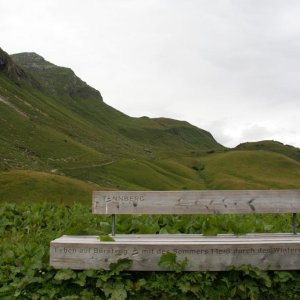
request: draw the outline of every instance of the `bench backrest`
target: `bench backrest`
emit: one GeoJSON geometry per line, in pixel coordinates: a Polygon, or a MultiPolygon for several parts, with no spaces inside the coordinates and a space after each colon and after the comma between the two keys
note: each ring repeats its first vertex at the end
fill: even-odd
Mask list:
{"type": "Polygon", "coordinates": [[[212,191],[117,191],[97,191],[93,193],[93,213],[96,214],[190,214],[243,214],[266,213],[296,213],[300,212],[300,190],[216,190],[212,191]]]}

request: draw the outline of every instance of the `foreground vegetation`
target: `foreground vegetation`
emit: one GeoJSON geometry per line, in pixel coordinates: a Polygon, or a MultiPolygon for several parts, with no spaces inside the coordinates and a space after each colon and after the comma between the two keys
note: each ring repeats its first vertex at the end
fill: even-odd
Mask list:
{"type": "MultiPolygon", "coordinates": [[[[258,271],[245,266],[237,270],[232,270],[224,272],[129,272],[125,270],[129,266],[127,261],[122,261],[112,266],[111,271],[95,270],[82,271],[64,270],[55,270],[49,267],[49,241],[64,234],[91,234],[102,235],[110,232],[110,218],[103,216],[93,216],[89,208],[81,204],[75,204],[68,206],[43,202],[32,204],[3,204],[0,210],[0,234],[1,238],[0,251],[0,299],[7,299],[139,299],[290,299],[298,299],[300,294],[300,272],[258,271]]],[[[241,234],[245,232],[275,232],[291,230],[291,215],[263,215],[251,216],[246,216],[126,216],[118,217],[117,231],[121,233],[176,233],[180,232],[212,234],[226,232],[232,232],[241,234]]]]}

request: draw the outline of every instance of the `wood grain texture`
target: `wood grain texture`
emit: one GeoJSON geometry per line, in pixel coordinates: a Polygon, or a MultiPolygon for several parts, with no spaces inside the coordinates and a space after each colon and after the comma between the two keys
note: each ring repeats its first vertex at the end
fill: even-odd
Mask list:
{"type": "Polygon", "coordinates": [[[145,235],[115,236],[115,242],[100,242],[96,236],[64,236],[51,242],[50,249],[50,265],[56,268],[87,269],[109,269],[109,264],[115,262],[119,259],[124,258],[132,259],[133,263],[131,270],[136,271],[165,271],[158,264],[160,258],[163,253],[170,252],[176,253],[178,261],[188,257],[188,263],[186,271],[223,271],[233,266],[237,267],[245,264],[262,269],[277,270],[295,270],[300,269],[300,236],[289,234],[252,234],[244,236],[223,235],[212,237],[204,237],[200,235],[174,235],[161,235],[163,236],[145,235]]]}
{"type": "Polygon", "coordinates": [[[141,191],[135,191],[131,192],[123,191],[97,191],[93,193],[93,213],[96,214],[243,214],[266,213],[295,213],[300,212],[300,190],[219,190],[215,191],[141,191]]]}

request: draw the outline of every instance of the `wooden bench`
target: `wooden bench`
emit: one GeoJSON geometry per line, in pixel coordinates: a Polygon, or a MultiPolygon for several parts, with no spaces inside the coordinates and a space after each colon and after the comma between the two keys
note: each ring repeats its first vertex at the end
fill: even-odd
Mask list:
{"type": "Polygon", "coordinates": [[[178,261],[188,258],[187,271],[222,271],[234,266],[248,265],[267,270],[295,270],[300,269],[300,236],[296,231],[296,213],[300,212],[300,190],[253,190],[233,191],[226,190],[222,191],[181,191],[161,192],[148,191],[142,192],[108,191],[94,192],[93,197],[93,214],[112,215],[112,235],[115,241],[101,242],[97,236],[64,236],[51,242],[50,247],[50,265],[56,268],[87,269],[109,269],[109,264],[123,258],[131,259],[133,263],[130,270],[149,271],[165,270],[158,265],[161,255],[168,252],[176,253],[178,261]],[[258,214],[293,213],[292,233],[248,234],[240,236],[225,234],[214,236],[204,236],[200,234],[160,234],[128,235],[116,234],[115,229],[116,215],[123,214],[216,214],[258,214]]]}

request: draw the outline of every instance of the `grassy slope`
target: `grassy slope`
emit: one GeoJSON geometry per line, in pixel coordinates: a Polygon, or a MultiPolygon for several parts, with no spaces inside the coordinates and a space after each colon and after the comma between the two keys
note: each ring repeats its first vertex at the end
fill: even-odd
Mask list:
{"type": "Polygon", "coordinates": [[[0,184],[1,188],[0,193],[0,202],[14,202],[21,203],[25,201],[34,202],[44,200],[59,203],[71,204],[75,202],[90,203],[92,191],[96,189],[104,189],[97,185],[61,176],[40,172],[18,170],[14,171],[4,172],[0,173],[0,184]]]}
{"type": "MultiPolygon", "coordinates": [[[[158,160],[122,160],[113,162],[106,165],[91,168],[84,174],[82,174],[83,178],[89,178],[89,180],[117,188],[124,189],[155,189],[159,190],[210,189],[237,189],[300,188],[300,163],[285,156],[280,154],[263,151],[230,151],[223,153],[217,153],[205,155],[198,157],[173,158],[158,160]]],[[[80,177],[80,169],[76,175],[80,177]]],[[[65,170],[65,174],[69,171],[65,170]]]]}
{"type": "Polygon", "coordinates": [[[81,181],[62,176],[30,171],[14,171],[0,173],[0,183],[1,187],[0,201],[7,200],[18,201],[22,200],[34,201],[40,199],[52,201],[78,201],[91,204],[91,191],[96,189],[153,190],[187,190],[210,189],[300,189],[300,163],[280,154],[261,151],[229,151],[225,153],[218,153],[196,157],[173,158],[157,160],[136,160],[124,159],[100,166],[73,170],[73,174],[82,179],[81,181]],[[98,184],[86,183],[87,179],[98,184]]]}
{"type": "Polygon", "coordinates": [[[230,152],[217,155],[213,155],[202,160],[204,167],[202,176],[207,183],[207,187],[214,189],[267,189],[271,188],[275,189],[294,188],[300,188],[300,163],[285,156],[280,154],[261,151],[230,151],[230,152]]]}
{"type": "Polygon", "coordinates": [[[289,145],[285,145],[282,143],[276,141],[268,140],[264,140],[266,141],[251,142],[243,143],[237,146],[235,149],[240,150],[257,150],[261,151],[261,150],[265,151],[269,151],[282,154],[287,156],[298,161],[300,161],[300,149],[296,147],[289,145]]]}
{"type": "Polygon", "coordinates": [[[222,150],[222,146],[215,142],[210,134],[187,123],[174,120],[162,119],[131,118],[123,114],[94,98],[71,100],[67,98],[58,99],[52,98],[25,84],[17,85],[4,75],[0,73],[0,95],[7,103],[0,102],[0,121],[2,145],[2,153],[13,153],[22,159],[18,162],[22,167],[49,171],[49,169],[63,167],[64,162],[68,161],[68,166],[88,166],[118,158],[124,157],[155,158],[169,155],[173,156],[206,151],[212,148],[222,150]],[[28,153],[35,153],[36,157],[34,163],[28,165],[32,158],[28,153]],[[23,160],[27,162],[23,166],[23,160]]]}
{"type": "MultiPolygon", "coordinates": [[[[90,118],[86,119],[60,103],[53,100],[27,86],[21,88],[0,74],[0,96],[11,105],[0,102],[0,136],[1,140],[0,151],[1,158],[0,169],[5,170],[18,168],[45,171],[57,170],[60,175],[63,169],[68,168],[68,175],[78,177],[77,172],[72,173],[72,169],[78,168],[84,172],[84,167],[88,170],[91,166],[98,165],[121,158],[159,158],[169,156],[179,156],[186,154],[206,152],[211,148],[222,148],[210,138],[210,134],[200,130],[185,122],[166,119],[159,119],[149,120],[145,118],[136,119],[127,117],[116,111],[103,104],[102,114],[113,120],[111,126],[102,127],[90,118]],[[120,131],[126,132],[128,136],[120,135],[120,131]],[[119,129],[110,128],[119,126],[119,129]],[[202,134],[207,137],[202,139],[202,134]]],[[[100,110],[100,106],[95,108],[100,110]]]]}

